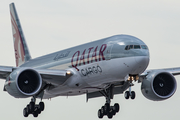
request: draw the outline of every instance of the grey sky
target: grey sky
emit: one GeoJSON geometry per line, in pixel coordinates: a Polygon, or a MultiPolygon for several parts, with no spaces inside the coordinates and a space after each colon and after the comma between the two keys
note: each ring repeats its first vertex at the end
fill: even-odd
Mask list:
{"type": "MultiPolygon", "coordinates": [[[[49,1],[39,0],[38,1],[32,0],[14,0],[16,7],[23,29],[31,54],[33,58],[70,47],[91,41],[97,40],[103,38],[118,34],[127,34],[135,36],[144,41],[149,46],[151,58],[148,69],[176,67],[180,66],[180,33],[180,0],[153,0],[149,1],[141,0],[63,0],[53,0],[49,1]]],[[[165,101],[159,102],[151,101],[142,96],[140,89],[141,84],[136,84],[132,89],[136,91],[137,96],[135,100],[125,100],[123,95],[116,95],[112,102],[112,103],[119,102],[121,111],[112,119],[117,120],[130,120],[134,119],[143,120],[171,120],[169,119],[179,120],[180,96],[180,89],[177,90],[173,97],[165,101]]],[[[72,97],[58,97],[51,100],[44,100],[46,106],[45,110],[38,118],[38,120],[47,120],[51,119],[56,120],[63,119],[70,120],[75,119],[82,120],[86,119],[91,120],[98,120],[97,113],[98,109],[106,102],[104,98],[91,99],[87,104],[86,101],[85,95],[72,97]]],[[[0,47],[0,65],[15,66],[14,52],[9,10],[9,4],[13,1],[9,0],[1,0],[0,9],[0,47]]],[[[0,119],[12,120],[13,119],[24,120],[22,113],[23,108],[28,104],[31,98],[23,99],[16,99],[12,97],[6,92],[0,91],[1,98],[0,103],[1,108],[0,113],[0,119]]],[[[0,89],[3,90],[4,81],[0,82],[0,89]]],[[[180,85],[180,77],[176,77],[178,84],[178,89],[180,85]]],[[[33,119],[32,114],[31,116],[27,119],[33,119]]],[[[102,120],[107,120],[106,115],[102,120]]]]}

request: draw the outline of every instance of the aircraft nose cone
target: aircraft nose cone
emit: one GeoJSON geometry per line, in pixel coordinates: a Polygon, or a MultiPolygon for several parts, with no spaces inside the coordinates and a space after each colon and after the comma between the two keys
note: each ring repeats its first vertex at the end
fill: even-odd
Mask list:
{"type": "Polygon", "coordinates": [[[139,57],[135,57],[135,61],[136,67],[137,68],[134,72],[136,73],[134,74],[140,74],[145,71],[149,63],[149,56],[137,56],[139,57]]]}

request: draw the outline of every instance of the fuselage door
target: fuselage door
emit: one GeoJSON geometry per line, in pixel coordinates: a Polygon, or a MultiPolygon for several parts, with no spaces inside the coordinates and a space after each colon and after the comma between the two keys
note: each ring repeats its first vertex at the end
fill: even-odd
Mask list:
{"type": "Polygon", "coordinates": [[[111,52],[113,45],[113,43],[109,43],[107,44],[106,55],[106,60],[110,60],[111,58],[111,52]]]}

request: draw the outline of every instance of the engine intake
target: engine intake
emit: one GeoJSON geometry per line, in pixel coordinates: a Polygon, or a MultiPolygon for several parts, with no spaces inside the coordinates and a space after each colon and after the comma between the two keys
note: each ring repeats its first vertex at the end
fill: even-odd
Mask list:
{"type": "Polygon", "coordinates": [[[158,101],[167,99],[172,96],[175,92],[177,87],[177,84],[175,79],[173,75],[172,74],[165,71],[161,71],[157,70],[155,71],[154,71],[148,74],[144,80],[143,81],[141,86],[141,90],[144,96],[149,99],[152,100],[158,101]]]}
{"type": "Polygon", "coordinates": [[[27,94],[31,95],[35,93],[36,93],[36,90],[37,92],[39,88],[40,90],[41,83],[42,85],[41,78],[37,72],[31,69],[27,69],[29,70],[24,70],[23,73],[22,71],[18,77],[17,81],[17,85],[20,90],[21,91],[25,94],[29,95],[27,94]]]}
{"type": "Polygon", "coordinates": [[[16,98],[24,98],[38,94],[38,93],[40,90],[42,86],[42,79],[39,73],[33,69],[27,68],[20,68],[15,70],[14,70],[7,78],[4,86],[8,93],[16,98]]]}
{"type": "Polygon", "coordinates": [[[164,73],[159,73],[161,74],[158,74],[155,78],[153,82],[153,86],[154,90],[158,95],[163,96],[167,96],[173,92],[175,87],[175,83],[174,79],[171,78],[173,77],[168,74],[164,73]]]}

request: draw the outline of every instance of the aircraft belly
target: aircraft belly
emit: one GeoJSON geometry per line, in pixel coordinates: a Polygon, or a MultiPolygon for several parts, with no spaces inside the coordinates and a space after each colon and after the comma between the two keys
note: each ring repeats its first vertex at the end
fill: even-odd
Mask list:
{"type": "Polygon", "coordinates": [[[81,95],[87,93],[88,90],[88,94],[89,93],[101,90],[106,87],[108,86],[104,85],[101,85],[100,88],[96,87],[92,87],[88,86],[90,87],[80,88],[70,88],[70,87],[66,85],[67,86],[60,86],[50,90],[45,90],[44,94],[43,99],[47,99],[59,96],[70,96],[81,95]]]}
{"type": "Polygon", "coordinates": [[[65,89],[67,90],[63,89],[63,91],[61,88],[57,88],[56,90],[45,91],[44,94],[43,99],[48,99],[60,96],[72,96],[86,94],[88,90],[88,93],[95,92],[101,90],[103,90],[98,88],[93,88],[79,89],[65,89]]]}

